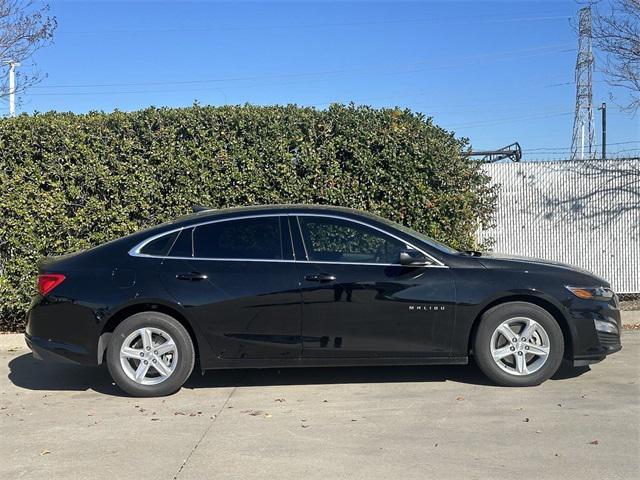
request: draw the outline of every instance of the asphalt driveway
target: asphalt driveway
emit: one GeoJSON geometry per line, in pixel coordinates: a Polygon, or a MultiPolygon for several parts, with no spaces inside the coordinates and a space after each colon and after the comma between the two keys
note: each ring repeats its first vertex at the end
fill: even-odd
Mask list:
{"type": "Polygon", "coordinates": [[[474,366],[317,369],[209,372],[203,377],[196,373],[177,395],[159,399],[135,399],[121,396],[105,370],[46,364],[35,361],[27,350],[0,352],[0,478],[95,479],[109,478],[158,479],[348,478],[353,479],[495,478],[636,479],[640,467],[640,331],[624,331],[622,351],[590,369],[566,369],[540,387],[521,389],[500,388],[489,385],[474,366]]]}

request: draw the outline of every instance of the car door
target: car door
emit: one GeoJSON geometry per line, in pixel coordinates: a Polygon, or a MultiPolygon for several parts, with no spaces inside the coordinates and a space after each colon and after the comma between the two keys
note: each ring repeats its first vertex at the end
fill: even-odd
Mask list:
{"type": "Polygon", "coordinates": [[[191,319],[198,323],[213,350],[213,354],[220,359],[298,358],[301,353],[301,301],[288,224],[284,216],[258,216],[214,221],[182,230],[160,268],[162,280],[166,288],[186,310],[191,319]]]}
{"type": "Polygon", "coordinates": [[[432,265],[417,267],[400,266],[399,261],[400,251],[415,248],[400,238],[375,227],[356,220],[322,215],[301,215],[292,220],[295,246],[306,251],[297,253],[297,264],[303,304],[302,311],[303,357],[380,357],[448,356],[450,349],[450,343],[455,315],[455,291],[450,269],[433,259],[432,265]]]}

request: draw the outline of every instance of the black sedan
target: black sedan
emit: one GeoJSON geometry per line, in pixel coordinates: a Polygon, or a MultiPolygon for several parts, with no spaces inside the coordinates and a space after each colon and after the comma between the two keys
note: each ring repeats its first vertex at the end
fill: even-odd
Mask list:
{"type": "Polygon", "coordinates": [[[80,253],[46,259],[40,263],[39,292],[29,308],[25,338],[36,357],[96,365],[106,362],[115,383],[128,394],[139,396],[167,395],[179,390],[197,364],[202,369],[322,366],[466,364],[472,355],[481,369],[497,384],[508,386],[535,386],[552,376],[564,358],[579,366],[594,363],[621,349],[619,302],[606,281],[585,271],[552,262],[457,251],[401,225],[367,213],[345,208],[289,205],[201,211],[80,253]]]}

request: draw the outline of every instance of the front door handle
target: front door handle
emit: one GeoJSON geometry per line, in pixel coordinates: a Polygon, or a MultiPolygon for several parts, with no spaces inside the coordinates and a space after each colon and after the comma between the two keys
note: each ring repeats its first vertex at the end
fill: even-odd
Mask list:
{"type": "Polygon", "coordinates": [[[327,274],[311,274],[305,276],[305,280],[307,281],[320,282],[332,282],[336,280],[336,276],[335,275],[327,274]]]}
{"type": "Polygon", "coordinates": [[[187,273],[181,273],[176,275],[176,278],[179,280],[194,281],[198,281],[205,280],[209,277],[206,274],[198,272],[189,272],[187,273]]]}

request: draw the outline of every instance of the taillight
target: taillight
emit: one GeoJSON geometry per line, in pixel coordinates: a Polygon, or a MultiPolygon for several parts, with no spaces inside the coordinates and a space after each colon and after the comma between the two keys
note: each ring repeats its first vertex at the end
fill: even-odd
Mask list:
{"type": "Polygon", "coordinates": [[[44,296],[51,292],[51,291],[65,280],[65,275],[61,274],[42,274],[38,276],[38,288],[40,295],[44,296]]]}

